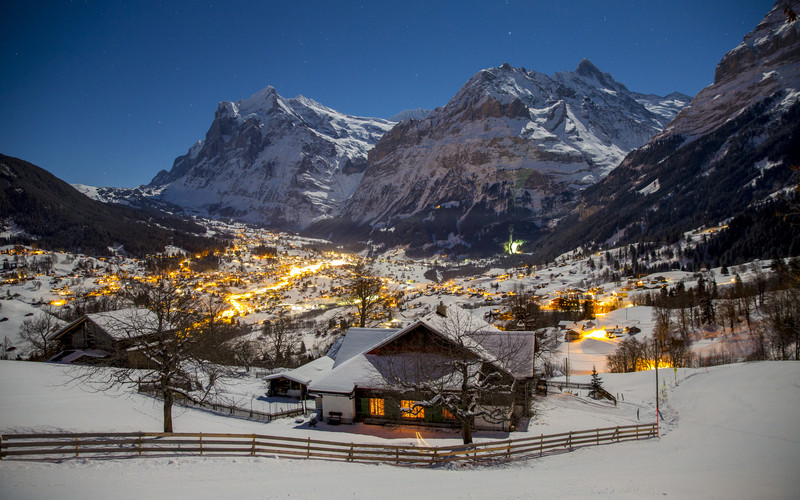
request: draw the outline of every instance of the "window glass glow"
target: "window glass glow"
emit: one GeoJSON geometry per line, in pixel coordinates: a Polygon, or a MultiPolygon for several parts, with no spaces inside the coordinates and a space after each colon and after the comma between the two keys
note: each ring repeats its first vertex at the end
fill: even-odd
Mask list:
{"type": "Polygon", "coordinates": [[[424,408],[418,406],[416,407],[417,402],[412,400],[401,400],[401,416],[404,418],[424,418],[424,408]]]}
{"type": "Polygon", "coordinates": [[[384,400],[377,398],[369,398],[369,414],[372,416],[385,416],[384,405],[384,400]]]}

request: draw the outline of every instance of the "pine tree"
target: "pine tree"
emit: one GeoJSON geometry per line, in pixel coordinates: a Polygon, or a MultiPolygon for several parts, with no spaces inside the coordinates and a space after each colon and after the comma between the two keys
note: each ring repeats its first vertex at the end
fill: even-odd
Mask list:
{"type": "Polygon", "coordinates": [[[594,399],[600,399],[601,395],[604,390],[602,386],[602,380],[599,376],[596,369],[594,365],[591,376],[590,389],[588,396],[594,399]]]}

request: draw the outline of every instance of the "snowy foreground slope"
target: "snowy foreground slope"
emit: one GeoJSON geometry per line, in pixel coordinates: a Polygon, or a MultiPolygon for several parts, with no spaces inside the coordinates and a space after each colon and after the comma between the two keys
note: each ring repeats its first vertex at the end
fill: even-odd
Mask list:
{"type": "MultiPolygon", "coordinates": [[[[670,387],[664,407],[665,427],[661,439],[582,449],[569,453],[490,467],[468,466],[439,469],[418,469],[313,461],[282,460],[265,457],[175,457],[109,460],[70,459],[60,463],[3,460],[0,464],[0,497],[5,499],[28,498],[318,498],[488,498],[656,498],[796,498],[800,483],[796,465],[800,460],[800,382],[800,362],[760,362],[679,372],[677,387],[670,387]]],[[[0,431],[47,430],[150,430],[158,427],[159,408],[141,395],[111,397],[64,385],[63,367],[19,362],[0,362],[0,431]]],[[[289,420],[265,425],[188,410],[176,418],[176,426],[183,431],[275,432],[291,429],[289,420]]],[[[645,401],[655,384],[652,371],[626,375],[604,374],[604,382],[611,392],[624,391],[626,401],[645,401]]],[[[349,425],[337,433],[321,432],[315,437],[345,441],[362,440],[367,437],[348,432],[349,425]]],[[[558,432],[548,426],[531,425],[530,433],[558,432]]]]}

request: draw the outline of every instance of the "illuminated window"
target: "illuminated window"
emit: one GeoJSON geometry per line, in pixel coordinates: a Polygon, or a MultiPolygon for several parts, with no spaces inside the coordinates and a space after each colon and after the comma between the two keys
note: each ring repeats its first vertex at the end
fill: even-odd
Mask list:
{"type": "Polygon", "coordinates": [[[442,408],[442,414],[443,418],[448,419],[453,419],[455,418],[452,413],[447,410],[446,408],[442,408]]]}
{"type": "Polygon", "coordinates": [[[419,406],[415,407],[417,403],[416,401],[408,400],[401,400],[401,416],[404,418],[424,418],[424,408],[419,406]]]}
{"type": "Polygon", "coordinates": [[[384,409],[384,400],[377,398],[369,398],[369,411],[370,415],[377,416],[385,416],[384,409]]]}

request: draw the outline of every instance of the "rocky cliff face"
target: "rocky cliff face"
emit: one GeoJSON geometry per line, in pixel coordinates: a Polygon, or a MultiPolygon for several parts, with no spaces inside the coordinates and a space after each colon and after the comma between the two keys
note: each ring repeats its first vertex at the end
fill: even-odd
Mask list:
{"type": "Polygon", "coordinates": [[[800,1],[778,2],[759,25],[745,37],[742,43],[725,55],[717,67],[714,83],[700,92],[665,129],[645,146],[634,151],[600,183],[585,192],[575,214],[563,220],[554,233],[553,253],[592,241],[599,244],[639,240],[673,240],[685,231],[707,224],[717,224],[790,194],[799,181],[796,167],[800,162],[800,21],[791,22],[783,10],[787,3],[796,12],[800,12],[800,1]]]}
{"type": "Polygon", "coordinates": [[[286,99],[278,95],[274,88],[268,87],[245,100],[220,103],[213,122],[204,139],[191,147],[187,154],[176,159],[171,170],[158,173],[148,187],[159,192],[160,199],[199,214],[234,218],[284,229],[300,229],[315,221],[337,214],[341,203],[351,195],[363,175],[367,152],[394,123],[386,120],[356,117],[337,112],[305,97],[286,99]]]}
{"type": "Polygon", "coordinates": [[[551,76],[507,65],[478,72],[444,107],[435,110],[423,120],[406,120],[387,133],[369,153],[365,175],[345,208],[344,217],[361,225],[368,224],[384,233],[411,220],[429,228],[423,240],[471,240],[482,236],[495,219],[504,223],[518,219],[520,224],[539,226],[571,209],[579,191],[605,177],[631,149],[642,145],[661,130],[690,99],[677,93],[664,97],[634,93],[584,59],[575,71],[558,73],[551,76]]]}
{"type": "Polygon", "coordinates": [[[784,4],[791,4],[797,9],[797,2],[778,2],[754,30],[747,34],[739,45],[725,55],[716,67],[714,83],[701,91],[667,128],[656,139],[660,139],[680,134],[691,140],[717,129],[727,121],[733,119],[755,103],[784,89],[797,89],[796,83],[800,75],[800,49],[797,22],[789,23],[783,11],[784,4]]]}

